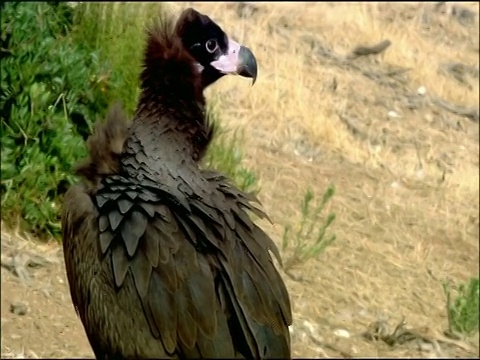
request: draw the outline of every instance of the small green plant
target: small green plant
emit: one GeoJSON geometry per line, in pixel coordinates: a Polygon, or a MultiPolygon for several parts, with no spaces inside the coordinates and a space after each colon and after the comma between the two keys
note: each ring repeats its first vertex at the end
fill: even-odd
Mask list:
{"type": "Polygon", "coordinates": [[[289,250],[290,252],[284,263],[284,268],[287,272],[296,266],[303,263],[309,259],[317,256],[324,251],[326,247],[333,243],[336,237],[335,234],[326,235],[327,228],[332,224],[335,219],[335,213],[329,213],[325,220],[321,214],[329,200],[333,197],[335,191],[334,186],[330,185],[323,195],[322,199],[312,208],[311,204],[314,199],[314,194],[312,190],[308,189],[301,204],[301,221],[296,229],[292,229],[292,225],[288,224],[284,227],[282,243],[282,249],[284,252],[289,250]]]}
{"type": "Polygon", "coordinates": [[[243,153],[241,149],[241,145],[244,134],[237,130],[233,131],[231,136],[227,136],[229,130],[222,126],[218,116],[219,112],[215,105],[218,103],[213,99],[209,104],[207,111],[207,115],[210,122],[214,124],[214,137],[212,142],[203,161],[204,165],[209,168],[217,169],[230,178],[238,187],[244,191],[254,193],[258,192],[257,183],[257,178],[251,170],[242,166],[243,153]]]}
{"type": "Polygon", "coordinates": [[[472,277],[468,283],[460,284],[456,291],[456,296],[453,298],[452,288],[449,282],[443,282],[443,289],[446,296],[446,304],[449,327],[449,332],[467,335],[472,335],[479,331],[479,301],[480,285],[479,278],[472,277]]]}

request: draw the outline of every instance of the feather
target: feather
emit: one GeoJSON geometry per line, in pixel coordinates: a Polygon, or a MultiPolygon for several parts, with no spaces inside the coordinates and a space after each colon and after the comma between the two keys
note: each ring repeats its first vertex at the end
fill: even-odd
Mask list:
{"type": "Polygon", "coordinates": [[[138,193],[134,191],[126,191],[125,194],[130,197],[131,200],[135,200],[135,199],[138,195],[138,193]]]}
{"type": "Polygon", "coordinates": [[[188,223],[186,219],[185,219],[181,216],[177,216],[177,221],[180,225],[181,226],[183,231],[186,235],[189,241],[190,240],[193,244],[197,244],[197,237],[194,230],[191,227],[188,223]]]}
{"type": "Polygon", "coordinates": [[[99,238],[100,236],[100,245],[101,253],[104,254],[106,254],[105,253],[110,245],[110,244],[114,237],[114,234],[110,231],[105,231],[101,233],[100,232],[99,238]]]}
{"type": "Polygon", "coordinates": [[[147,295],[146,307],[150,316],[146,316],[151,327],[156,328],[156,333],[160,335],[163,344],[167,353],[172,355],[177,346],[177,313],[175,303],[175,297],[173,293],[169,291],[159,276],[159,272],[152,272],[148,294],[155,294],[155,296],[147,295]],[[169,309],[171,311],[165,311],[165,309],[169,309]]]}
{"type": "Polygon", "coordinates": [[[113,248],[111,256],[112,260],[113,272],[115,280],[115,286],[120,287],[123,283],[129,267],[129,262],[124,251],[120,245],[118,245],[113,248]]]}
{"type": "Polygon", "coordinates": [[[163,232],[158,229],[159,228],[150,224],[147,227],[146,232],[145,239],[144,243],[147,248],[146,251],[147,256],[151,259],[152,265],[157,266],[158,262],[165,263],[170,261],[172,252],[175,242],[169,238],[165,236],[163,232]]]}
{"type": "Polygon", "coordinates": [[[213,339],[215,334],[217,333],[217,313],[209,311],[214,303],[216,302],[215,295],[213,274],[207,261],[204,257],[198,257],[198,261],[199,267],[198,271],[191,274],[186,284],[190,295],[189,298],[191,302],[194,313],[193,317],[195,322],[204,336],[209,339],[213,339]]]}
{"type": "Polygon", "coordinates": [[[148,203],[143,202],[142,204],[141,202],[141,207],[150,218],[153,218],[155,214],[155,205],[148,203]]]}
{"type": "Polygon", "coordinates": [[[107,196],[109,195],[100,195],[96,197],[97,205],[100,209],[101,208],[106,204],[106,202],[110,200],[111,199],[107,196]]]}
{"type": "Polygon", "coordinates": [[[188,349],[192,349],[195,343],[197,334],[197,325],[194,320],[191,313],[190,308],[190,302],[188,289],[182,288],[178,289],[175,295],[175,302],[177,309],[177,330],[179,338],[183,345],[188,349]]]}
{"type": "Polygon", "coordinates": [[[114,209],[108,213],[108,218],[112,231],[116,231],[116,230],[120,224],[123,219],[123,217],[121,213],[118,210],[114,209]]]}
{"type": "Polygon", "coordinates": [[[121,234],[127,250],[128,255],[131,257],[135,254],[141,236],[143,236],[147,227],[147,223],[148,221],[145,215],[138,211],[134,211],[128,215],[122,227],[121,234]]]}
{"type": "Polygon", "coordinates": [[[164,264],[166,262],[169,260],[169,253],[165,252],[166,254],[163,258],[161,257],[160,246],[161,237],[157,235],[158,233],[156,229],[149,224],[148,224],[146,229],[144,241],[141,242],[141,246],[144,252],[152,267],[157,267],[160,258],[164,264]],[[155,232],[152,234],[151,232],[155,232]]]}
{"type": "Polygon", "coordinates": [[[138,293],[141,298],[145,297],[147,293],[151,275],[152,271],[152,267],[146,255],[143,251],[143,249],[140,249],[137,255],[133,258],[131,266],[132,272],[136,287],[138,293]]]}
{"type": "Polygon", "coordinates": [[[102,234],[105,230],[106,231],[109,226],[110,222],[109,224],[108,216],[106,215],[101,215],[99,218],[99,229],[102,234]]]}
{"type": "Polygon", "coordinates": [[[127,213],[131,208],[133,206],[133,202],[132,202],[127,199],[124,198],[119,200],[118,201],[117,203],[121,214],[123,215],[127,213]]]}
{"type": "Polygon", "coordinates": [[[247,231],[251,231],[253,227],[253,223],[252,221],[244,211],[238,207],[233,207],[232,210],[236,218],[237,219],[249,230],[247,231]]]}

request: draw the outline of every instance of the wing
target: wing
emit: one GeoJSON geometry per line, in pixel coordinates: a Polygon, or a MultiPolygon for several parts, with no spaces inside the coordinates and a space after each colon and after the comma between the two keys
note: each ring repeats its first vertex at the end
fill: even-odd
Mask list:
{"type": "Polygon", "coordinates": [[[242,207],[261,213],[248,203],[248,199],[227,184],[222,177],[212,177],[208,180],[215,188],[220,196],[215,197],[221,204],[205,204],[204,199],[197,197],[172,200],[171,194],[158,187],[130,184],[119,176],[107,178],[110,183],[95,196],[99,212],[100,248],[103,254],[111,254],[113,276],[116,287],[122,287],[128,274],[133,276],[135,287],[153,336],[162,341],[165,352],[187,357],[232,358],[236,356],[290,358],[290,341],[288,326],[291,322],[291,312],[287,291],[268,253],[268,248],[276,252],[276,247],[269,237],[252,222],[242,207]]]}
{"type": "Polygon", "coordinates": [[[194,228],[190,226],[185,227],[182,219],[190,214],[187,203],[180,201],[173,201],[171,194],[155,186],[135,185],[119,176],[114,176],[106,179],[106,186],[97,192],[95,199],[99,212],[98,224],[100,232],[99,239],[101,253],[111,257],[114,284],[117,289],[124,286],[129,272],[133,278],[137,296],[140,301],[152,335],[162,343],[166,353],[171,355],[180,354],[189,357],[199,357],[234,358],[235,352],[228,326],[227,314],[215,291],[215,267],[210,258],[197,252],[200,245],[195,239],[194,228]]]}
{"type": "Polygon", "coordinates": [[[86,303],[82,297],[82,292],[76,290],[76,278],[73,270],[80,266],[76,259],[75,253],[82,250],[76,245],[81,243],[86,234],[83,224],[87,223],[92,218],[95,216],[95,209],[90,198],[86,193],[82,185],[77,185],[72,187],[65,193],[61,219],[62,229],[64,257],[66,266],[67,276],[69,283],[74,285],[70,287],[71,295],[77,314],[80,310],[77,305],[86,303]]]}
{"type": "Polygon", "coordinates": [[[247,212],[251,212],[261,218],[268,218],[264,212],[254,204],[259,202],[253,195],[244,193],[231,185],[225,177],[211,171],[206,171],[202,174],[224,196],[224,203],[229,206],[221,214],[227,226],[226,233],[232,233],[236,241],[229,241],[233,246],[233,250],[229,256],[221,260],[226,293],[232,304],[245,338],[249,353],[255,357],[268,358],[291,358],[289,325],[292,324],[291,304],[287,290],[283,281],[276,269],[268,251],[270,250],[281,264],[281,258],[277,247],[270,237],[253,222],[247,212]]]}
{"type": "Polygon", "coordinates": [[[61,218],[63,242],[63,250],[67,276],[72,300],[75,310],[80,317],[85,328],[88,338],[97,357],[101,354],[98,353],[100,339],[93,335],[90,327],[95,325],[90,322],[87,315],[92,311],[91,304],[91,282],[93,275],[100,271],[100,264],[98,258],[98,240],[97,211],[92,201],[90,196],[83,185],[74,185],[65,194],[64,198],[61,218]]]}

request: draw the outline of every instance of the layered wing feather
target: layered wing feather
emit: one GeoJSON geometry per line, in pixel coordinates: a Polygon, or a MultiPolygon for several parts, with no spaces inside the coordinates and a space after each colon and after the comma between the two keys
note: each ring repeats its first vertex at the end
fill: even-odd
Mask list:
{"type": "Polygon", "coordinates": [[[275,244],[250,218],[246,210],[254,211],[258,216],[264,216],[262,211],[251,205],[248,197],[229,185],[224,178],[213,173],[205,173],[207,179],[221,204],[208,204],[199,196],[188,198],[188,208],[180,205],[182,200],[175,206],[168,202],[170,196],[161,189],[133,184],[120,176],[114,176],[107,179],[103,188],[99,190],[95,197],[99,213],[100,247],[103,254],[111,257],[113,275],[116,287],[122,287],[128,272],[132,273],[138,298],[141,302],[153,336],[161,340],[167,353],[206,357],[289,357],[290,339],[287,325],[291,324],[291,313],[288,295],[282,280],[274,266],[268,250],[272,251],[278,256],[275,244]]]}

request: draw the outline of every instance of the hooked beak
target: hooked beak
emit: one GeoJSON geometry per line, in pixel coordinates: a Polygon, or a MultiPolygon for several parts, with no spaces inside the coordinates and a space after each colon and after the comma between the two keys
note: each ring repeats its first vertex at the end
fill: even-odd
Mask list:
{"type": "Polygon", "coordinates": [[[219,71],[224,74],[237,74],[244,77],[252,78],[252,86],[255,82],[257,77],[257,64],[256,59],[251,50],[243,46],[232,40],[229,40],[229,44],[227,53],[222,55],[216,60],[210,63],[210,65],[219,71]]]}

